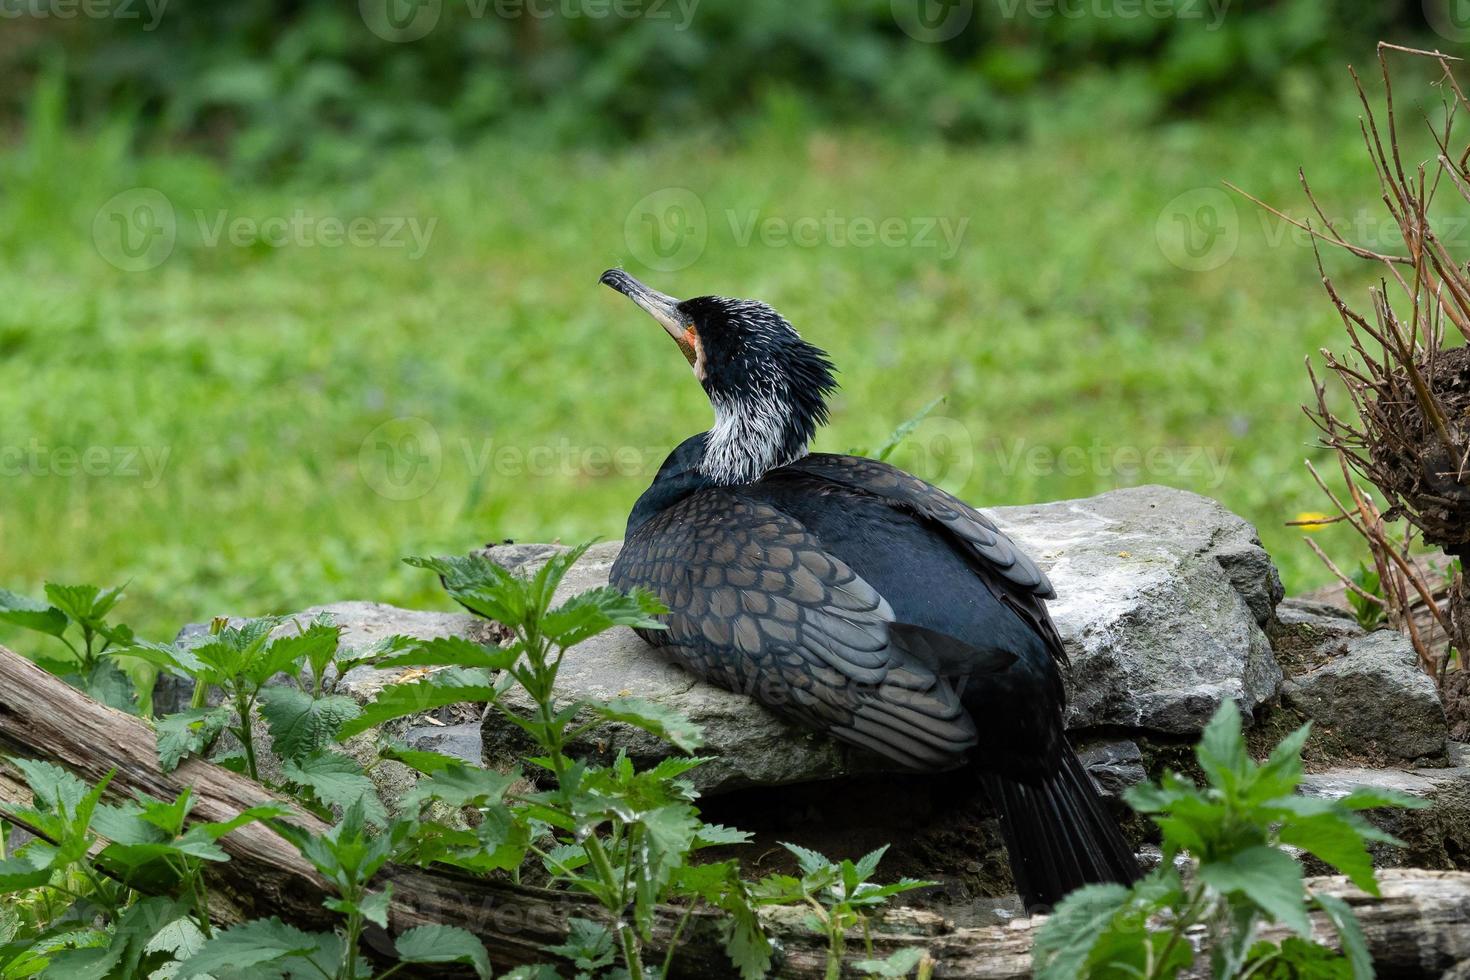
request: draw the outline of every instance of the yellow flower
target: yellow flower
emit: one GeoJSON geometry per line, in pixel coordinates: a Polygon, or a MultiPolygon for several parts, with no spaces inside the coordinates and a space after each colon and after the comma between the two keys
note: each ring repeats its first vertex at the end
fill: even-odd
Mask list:
{"type": "Polygon", "coordinates": [[[1311,511],[1305,511],[1297,514],[1293,523],[1308,533],[1312,533],[1330,525],[1331,521],[1330,515],[1324,513],[1311,511]]]}

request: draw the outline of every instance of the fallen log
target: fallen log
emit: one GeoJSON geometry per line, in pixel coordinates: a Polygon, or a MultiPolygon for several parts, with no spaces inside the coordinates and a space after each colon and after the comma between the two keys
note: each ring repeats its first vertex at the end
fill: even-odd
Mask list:
{"type": "MultiPolygon", "coordinates": [[[[247,808],[276,797],[260,784],[203,760],[191,759],[167,775],[158,766],[153,732],[146,722],[101,705],[7,649],[0,647],[0,754],[36,758],[60,765],[92,783],[114,771],[110,791],[115,798],[144,793],[167,800],[192,787],[198,819],[225,821],[247,808]]],[[[393,884],[392,932],[430,923],[457,925],[479,936],[500,968],[548,960],[543,947],[563,941],[568,917],[600,918],[597,908],[576,896],[472,876],[449,869],[393,866],[383,872],[380,882],[393,884]]],[[[1312,887],[1339,895],[1355,906],[1381,977],[1440,977],[1450,969],[1470,963],[1470,872],[1383,871],[1383,898],[1371,899],[1339,878],[1312,878],[1312,887]]],[[[329,928],[333,920],[321,905],[329,886],[290,844],[266,826],[250,825],[221,840],[232,861],[209,867],[211,893],[220,900],[215,912],[224,924],[273,915],[306,927],[329,928]]],[[[885,917],[873,934],[874,955],[884,956],[903,947],[924,947],[935,962],[933,977],[960,980],[1014,980],[1029,976],[1033,929],[1039,920],[1021,919],[1004,926],[957,928],[932,912],[899,908],[885,917]]],[[[718,942],[719,918],[696,912],[677,941],[672,975],[716,978],[736,975],[718,942]]],[[[797,978],[824,976],[825,946],[804,928],[796,912],[772,915],[767,926],[780,947],[779,976],[797,978]]],[[[674,937],[684,909],[661,908],[647,955],[650,962],[661,961],[674,937]]],[[[0,801],[30,798],[14,770],[0,764],[0,801]]],[[[1336,934],[1320,915],[1313,920],[1319,938],[1330,943],[1336,934]]],[[[310,831],[326,829],[319,820],[304,814],[295,821],[310,831]]],[[[368,936],[369,949],[387,950],[388,936],[368,936]]],[[[867,957],[860,938],[849,945],[851,959],[867,957]]]]}

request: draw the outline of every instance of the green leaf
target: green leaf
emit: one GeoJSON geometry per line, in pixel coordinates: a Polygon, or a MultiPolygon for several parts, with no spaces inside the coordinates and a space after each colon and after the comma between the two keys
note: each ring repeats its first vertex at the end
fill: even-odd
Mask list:
{"type": "Polygon", "coordinates": [[[68,618],[64,612],[48,603],[42,602],[0,589],[0,622],[58,637],[63,634],[68,624],[68,618]]]}
{"type": "Polygon", "coordinates": [[[786,842],[780,842],[782,846],[795,856],[799,867],[804,875],[812,875],[835,869],[836,865],[819,852],[786,842]]]}
{"type": "Polygon", "coordinates": [[[324,904],[327,908],[344,915],[358,914],[383,928],[387,928],[389,912],[392,900],[392,887],[390,883],[381,891],[368,893],[358,902],[335,898],[327,900],[324,904]]]}
{"type": "Polygon", "coordinates": [[[568,920],[568,936],[564,942],[557,945],[544,947],[544,951],[571,961],[579,971],[590,974],[612,964],[615,958],[613,933],[602,923],[582,918],[573,917],[568,920]]]}
{"type": "Polygon", "coordinates": [[[602,703],[585,702],[584,707],[594,715],[604,720],[627,724],[652,734],[687,752],[692,752],[703,744],[703,733],[698,726],[667,706],[641,698],[625,697],[602,703]]]}
{"type": "Polygon", "coordinates": [[[43,867],[38,867],[24,856],[0,859],[0,895],[22,892],[45,885],[49,882],[52,873],[49,861],[43,867]]]}
{"type": "Polygon", "coordinates": [[[1339,801],[1340,805],[1351,810],[1364,810],[1388,807],[1410,809],[1422,809],[1430,806],[1430,800],[1397,791],[1377,788],[1360,787],[1353,790],[1339,801]]]}
{"type": "Polygon", "coordinates": [[[85,585],[62,585],[47,582],[45,586],[45,593],[51,604],[63,612],[71,619],[94,629],[122,596],[121,588],[116,588],[104,591],[95,586],[85,585]]]}
{"type": "Polygon", "coordinates": [[[134,702],[135,694],[132,682],[109,657],[96,662],[91,671],[81,679],[81,687],[91,698],[104,705],[133,714],[137,714],[134,702]]]}
{"type": "Polygon", "coordinates": [[[380,754],[383,758],[398,761],[425,775],[434,775],[456,765],[465,765],[464,761],[458,757],[436,752],[410,749],[400,744],[391,743],[380,749],[380,754]]]}
{"type": "Polygon", "coordinates": [[[1238,708],[1232,701],[1226,700],[1219,707],[1203,731],[1201,740],[1196,749],[1196,758],[1212,784],[1222,789],[1229,796],[1233,796],[1236,788],[1252,765],[1242,732],[1242,719],[1238,708]]]}
{"type": "Polygon", "coordinates": [[[439,575],[445,588],[454,598],[473,612],[512,628],[523,625],[529,610],[530,598],[526,584],[502,567],[481,555],[432,558],[404,558],[406,564],[432,571],[439,575]]]}
{"type": "Polygon", "coordinates": [[[1344,901],[1336,896],[1318,893],[1312,895],[1315,903],[1333,923],[1338,933],[1342,949],[1351,967],[1354,980],[1371,980],[1375,975],[1372,957],[1360,925],[1351,907],[1344,901]]]}
{"type": "Polygon", "coordinates": [[[1283,823],[1278,833],[1281,842],[1308,851],[1345,874],[1356,886],[1371,895],[1379,895],[1371,857],[1367,851],[1363,832],[1341,815],[1328,813],[1305,817],[1292,818],[1283,823]]]}
{"type": "Polygon", "coordinates": [[[419,714],[445,706],[467,702],[482,703],[493,701],[497,694],[490,684],[461,684],[458,676],[436,676],[432,678],[411,683],[390,684],[381,691],[375,701],[365,707],[360,715],[342,725],[336,736],[339,741],[398,718],[419,714]]]}
{"type": "Polygon", "coordinates": [[[1226,861],[1202,863],[1198,870],[1198,878],[1222,894],[1243,896],[1275,920],[1303,936],[1310,936],[1310,923],[1305,910],[1306,899],[1300,866],[1285,852],[1264,845],[1250,847],[1233,854],[1226,861]]]}
{"type": "Polygon", "coordinates": [[[482,980],[489,980],[492,972],[487,952],[478,938],[464,929],[441,925],[428,925],[409,930],[400,935],[395,942],[395,950],[402,961],[412,963],[460,963],[472,966],[482,980]]]}
{"type": "Polygon", "coordinates": [[[749,832],[743,831],[717,824],[700,823],[696,837],[695,846],[700,848],[715,846],[732,845],[749,843],[753,835],[749,832]]]}
{"type": "Polygon", "coordinates": [[[851,968],[866,975],[882,977],[905,977],[917,966],[927,953],[923,948],[904,948],[896,951],[884,959],[862,959],[851,964],[851,968]]]}
{"type": "Polygon", "coordinates": [[[623,626],[646,629],[662,629],[666,627],[653,616],[668,610],[651,594],[645,591],[625,593],[609,585],[582,593],[545,615],[540,623],[541,632],[561,647],[571,647],[616,626],[623,626]]]}
{"type": "Polygon", "coordinates": [[[63,768],[44,761],[21,758],[15,758],[8,760],[22,773],[38,807],[48,812],[63,814],[72,813],[87,795],[88,787],[84,782],[63,768]]]}
{"type": "Polygon", "coordinates": [[[857,453],[853,455],[868,455],[880,461],[887,461],[891,455],[902,443],[932,412],[935,408],[946,400],[947,395],[940,395],[933,399],[915,414],[895,428],[884,443],[871,453],[857,453]]]}
{"type": "Polygon", "coordinates": [[[376,665],[379,669],[410,667],[456,666],[497,670],[507,669],[517,660],[519,650],[507,648],[489,648],[460,637],[449,636],[414,642],[413,646],[406,651],[379,661],[376,665]]]}
{"type": "Polygon", "coordinates": [[[281,685],[262,688],[259,698],[260,711],[270,730],[273,751],[282,758],[297,758],[324,749],[332,742],[343,725],[360,715],[363,710],[351,698],[335,695],[316,698],[294,687],[281,685]]]}
{"type": "Polygon", "coordinates": [[[1077,889],[1065,897],[1038,930],[1032,952],[1033,966],[1036,980],[1074,980],[1085,975],[1084,969],[1096,944],[1132,895],[1131,889],[1119,884],[1093,884],[1077,889]]]}
{"type": "Polygon", "coordinates": [[[437,799],[452,807],[474,806],[483,807],[500,802],[506,792],[522,776],[519,769],[504,773],[457,763],[430,777],[419,781],[404,799],[404,806],[410,813],[431,799],[437,799]]]}
{"type": "Polygon", "coordinates": [[[173,980],[187,980],[215,972],[238,974],[249,968],[309,954],[317,949],[319,937],[287,925],[277,918],[253,921],[219,932],[179,968],[173,980]]]}
{"type": "Polygon", "coordinates": [[[172,772],[186,756],[203,752],[219,735],[228,723],[231,711],[224,707],[190,709],[162,717],[155,722],[157,735],[157,749],[161,767],[164,772],[172,772]]]}
{"type": "Polygon", "coordinates": [[[289,781],[310,789],[323,804],[345,808],[360,804],[367,820],[379,826],[387,824],[387,813],[375,792],[375,786],[356,761],[350,757],[336,752],[322,751],[301,758],[283,760],[283,773],[289,781]]]}

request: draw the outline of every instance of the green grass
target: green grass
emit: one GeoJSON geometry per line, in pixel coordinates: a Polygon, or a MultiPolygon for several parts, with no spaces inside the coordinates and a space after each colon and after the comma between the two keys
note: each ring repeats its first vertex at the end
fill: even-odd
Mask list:
{"type": "MultiPolygon", "coordinates": [[[[709,423],[706,398],[662,330],[595,279],[618,263],[670,293],[748,295],[771,302],[838,362],[843,388],[818,449],[870,447],[939,393],[949,397],[896,459],[983,507],[1085,495],[1133,483],[1162,482],[1213,495],[1255,523],[1294,590],[1327,578],[1286,520],[1323,505],[1301,462],[1324,457],[1298,405],[1310,396],[1302,358],[1322,346],[1345,346],[1307,250],[1238,200],[1239,246],[1219,268],[1192,272],[1169,262],[1156,238],[1160,214],[1178,194],[1229,179],[1302,215],[1294,169],[1303,162],[1327,205],[1349,216],[1377,199],[1348,102],[1325,116],[1302,113],[1267,122],[1179,124],[1146,133],[1099,126],[1028,144],[960,148],[904,144],[865,134],[754,130],[728,142],[687,136],[611,154],[501,145],[395,154],[355,183],[260,186],[233,181],[210,160],[178,154],[132,157],[126,129],[67,135],[43,108],[23,140],[0,153],[0,441],[0,586],[36,593],[43,580],[131,582],[122,617],[155,638],[214,614],[266,614],[349,597],[440,607],[438,584],[399,563],[400,555],[459,552],[491,540],[614,537],[668,447],[709,423]],[[401,248],[208,245],[194,212],[216,217],[401,216],[436,222],[426,255],[414,261],[401,248]],[[730,228],[729,209],[743,227],[748,215],[968,220],[959,251],[898,246],[742,244],[730,228]],[[101,258],[91,231],[102,202],[135,185],[161,189],[178,215],[178,244],[152,271],[122,272],[101,258]],[[666,186],[692,188],[708,211],[708,245],[696,262],[672,273],[646,269],[624,237],[625,220],[636,201],[666,186]],[[439,443],[417,447],[439,471],[411,500],[383,495],[375,428],[403,416],[426,420],[439,443]],[[126,446],[168,455],[161,474],[72,473],[58,460],[16,459],[16,451],[92,448],[94,469],[120,469],[126,446]],[[1222,454],[1219,471],[1183,454],[1138,474],[1092,465],[1093,446],[1222,454]],[[550,472],[518,474],[498,452],[551,447],[550,472]],[[632,472],[602,472],[601,450],[639,459],[632,472]],[[1080,447],[1062,468],[1029,453],[1080,447]]],[[[1362,297],[1373,270],[1330,257],[1348,296],[1362,297]]],[[[1320,538],[1345,563],[1357,560],[1350,539],[1337,529],[1320,538]]]]}

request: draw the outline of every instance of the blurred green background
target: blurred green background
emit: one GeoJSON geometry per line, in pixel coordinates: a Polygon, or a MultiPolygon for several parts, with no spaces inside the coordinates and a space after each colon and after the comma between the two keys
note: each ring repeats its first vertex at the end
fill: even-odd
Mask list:
{"type": "MultiPolygon", "coordinates": [[[[398,563],[400,555],[462,551],[490,540],[613,537],[669,447],[709,423],[705,397],[662,332],[595,279],[617,264],[670,293],[748,295],[771,302],[836,359],[844,386],[820,449],[870,449],[937,396],[945,396],[895,460],[982,506],[1061,498],[1154,481],[1211,494],[1256,523],[1294,591],[1329,578],[1286,521],[1325,508],[1301,461],[1327,462],[1298,406],[1311,395],[1302,358],[1343,342],[1307,241],[1288,224],[1221,188],[1226,179],[1304,219],[1297,165],[1353,239],[1376,249],[1397,246],[1361,141],[1347,62],[1371,69],[1378,38],[1464,52],[1470,28],[1454,4],[1352,0],[824,0],[385,0],[192,4],[163,0],[0,0],[0,398],[0,586],[36,595],[43,580],[130,583],[121,618],[155,639],[213,614],[265,614],[348,597],[440,606],[437,584],[398,563]]],[[[1346,295],[1363,298],[1376,270],[1331,253],[1324,259],[1346,295]]],[[[1402,59],[1401,100],[1437,105],[1427,66],[1402,59]]],[[[1317,539],[1347,567],[1356,562],[1354,543],[1334,528],[1317,539]]],[[[1470,229],[1452,220],[1441,236],[1470,256],[1470,229]]]]}

